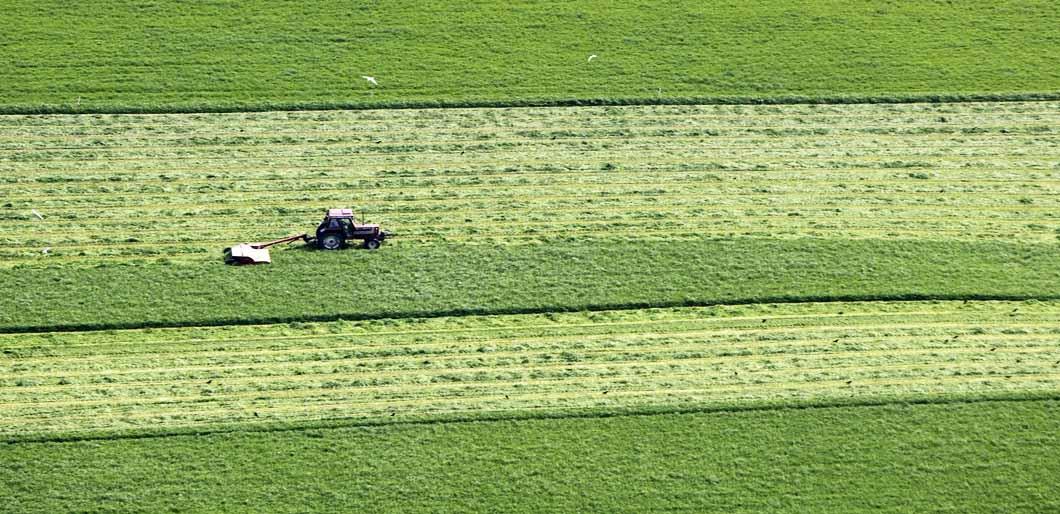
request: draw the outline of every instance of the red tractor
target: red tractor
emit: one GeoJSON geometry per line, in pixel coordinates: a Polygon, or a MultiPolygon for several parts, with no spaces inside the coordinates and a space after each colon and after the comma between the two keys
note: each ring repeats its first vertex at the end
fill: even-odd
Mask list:
{"type": "Polygon", "coordinates": [[[362,240],[364,248],[371,250],[377,249],[390,234],[380,229],[379,224],[360,224],[356,223],[352,209],[329,209],[324,219],[317,227],[315,241],[318,248],[326,250],[336,250],[346,247],[351,240],[362,240]]]}
{"type": "Polygon", "coordinates": [[[223,249],[224,263],[236,265],[270,263],[271,257],[267,248],[276,244],[293,242],[300,239],[323,250],[336,250],[348,247],[350,241],[361,240],[364,248],[371,250],[377,249],[391,234],[383,230],[376,224],[360,224],[356,223],[352,209],[329,209],[324,218],[317,228],[315,237],[311,237],[304,233],[272,241],[260,243],[246,243],[223,249]]]}

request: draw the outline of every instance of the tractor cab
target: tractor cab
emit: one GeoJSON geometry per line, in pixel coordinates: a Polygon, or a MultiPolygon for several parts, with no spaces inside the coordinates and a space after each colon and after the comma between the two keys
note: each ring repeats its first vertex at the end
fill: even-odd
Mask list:
{"type": "Polygon", "coordinates": [[[316,231],[316,241],[319,248],[327,250],[334,250],[346,247],[349,240],[362,240],[364,248],[376,250],[389,234],[381,230],[378,224],[357,224],[352,209],[329,209],[316,231]]]}

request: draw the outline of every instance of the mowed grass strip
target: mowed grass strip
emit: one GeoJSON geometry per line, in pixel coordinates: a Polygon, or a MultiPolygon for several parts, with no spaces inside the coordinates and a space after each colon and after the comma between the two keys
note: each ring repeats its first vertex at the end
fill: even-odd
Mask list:
{"type": "Polygon", "coordinates": [[[1060,305],[1054,302],[866,302],[667,309],[231,327],[11,335],[0,336],[0,433],[8,437],[133,429],[170,430],[238,423],[264,423],[340,419],[380,422],[429,419],[454,415],[578,412],[590,409],[695,408],[777,402],[921,398],[927,396],[1057,392],[1060,388],[1060,305]]]}
{"type": "Polygon", "coordinates": [[[0,266],[48,262],[91,262],[158,257],[198,262],[213,261],[219,248],[242,241],[265,240],[313,228],[327,206],[350,206],[397,233],[397,245],[453,243],[529,244],[554,240],[768,237],[1056,242],[1060,234],[1060,132],[1060,105],[1051,102],[934,105],[597,107],[556,109],[488,109],[127,116],[17,116],[0,118],[0,195],[0,266]]]}

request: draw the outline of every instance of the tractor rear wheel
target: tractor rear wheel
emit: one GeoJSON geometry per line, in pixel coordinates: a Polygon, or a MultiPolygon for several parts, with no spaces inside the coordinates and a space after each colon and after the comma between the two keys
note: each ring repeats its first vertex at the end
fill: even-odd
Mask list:
{"type": "Polygon", "coordinates": [[[364,248],[370,250],[374,250],[380,247],[380,240],[376,239],[366,239],[364,242],[364,248]]]}
{"type": "Polygon", "coordinates": [[[324,235],[320,240],[320,248],[327,250],[336,250],[342,248],[344,244],[344,241],[342,237],[334,234],[324,235]]]}

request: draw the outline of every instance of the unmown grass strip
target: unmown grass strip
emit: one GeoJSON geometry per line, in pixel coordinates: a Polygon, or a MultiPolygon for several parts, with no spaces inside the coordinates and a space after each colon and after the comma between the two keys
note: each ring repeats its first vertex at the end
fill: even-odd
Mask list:
{"type": "Polygon", "coordinates": [[[70,13],[57,3],[10,4],[8,24],[12,38],[0,79],[8,95],[2,112],[61,112],[238,110],[423,106],[554,105],[703,102],[844,102],[872,100],[953,100],[1056,97],[1057,79],[1049,70],[1048,36],[1060,15],[1049,2],[1008,2],[986,6],[965,6],[957,14],[949,7],[932,4],[900,6],[882,12],[869,1],[844,6],[771,2],[708,7],[687,0],[662,11],[598,2],[576,4],[490,2],[444,5],[426,11],[395,5],[351,10],[313,1],[296,9],[282,5],[200,6],[191,13],[182,6],[157,6],[145,13],[141,6],[113,4],[100,16],[70,13]],[[161,18],[170,22],[150,35],[126,30],[161,18]],[[357,73],[378,76],[380,87],[369,86],[357,73]],[[301,41],[274,35],[300,33],[301,41]],[[990,43],[967,47],[969,38],[990,43]],[[67,51],[71,44],[83,50],[75,55],[67,51]]]}
{"type": "Polygon", "coordinates": [[[96,265],[24,266],[0,270],[5,295],[0,296],[0,332],[21,332],[268,323],[526,313],[773,302],[880,300],[1007,300],[1054,299],[1059,295],[1060,265],[1055,244],[1032,245],[995,242],[939,242],[915,240],[734,239],[670,238],[657,243],[633,237],[627,240],[595,241],[557,239],[546,245],[393,245],[376,252],[277,251],[274,256],[283,266],[242,268],[145,260],[96,265]],[[353,269],[371,281],[354,283],[340,275],[353,269]],[[335,270],[324,280],[320,270],[335,270]],[[645,274],[629,270],[656,270],[645,274]]]}
{"type": "Polygon", "coordinates": [[[327,418],[376,419],[399,416],[412,419],[452,413],[607,407],[623,409],[647,405],[704,405],[856,396],[869,399],[879,395],[984,394],[1011,391],[1060,391],[1060,347],[1055,346],[1060,310],[1053,302],[917,302],[893,304],[870,302],[730,307],[325,324],[290,327],[199,328],[162,330],[162,342],[176,336],[192,341],[221,337],[222,351],[210,345],[169,353],[165,344],[153,343],[154,332],[137,331],[114,336],[143,336],[142,349],[131,354],[93,333],[7,336],[0,377],[1,430],[9,436],[101,430],[135,430],[172,423],[182,426],[327,418]],[[241,337],[271,337],[293,335],[265,352],[252,343],[244,348],[241,337]],[[381,325],[394,333],[376,334],[381,325]],[[97,346],[102,355],[85,355],[97,346]],[[569,327],[586,335],[565,334],[569,327]],[[320,342],[344,347],[320,348],[320,342]]]}
{"type": "Polygon", "coordinates": [[[704,512],[819,510],[903,509],[932,510],[942,501],[964,511],[1038,511],[1056,504],[1048,478],[1060,473],[1052,456],[1059,431],[1056,401],[1026,399],[1022,401],[987,401],[692,413],[545,419],[341,428],[322,423],[269,432],[237,432],[151,438],[9,444],[0,447],[0,456],[13,472],[0,475],[0,489],[10,505],[22,511],[54,512],[79,508],[88,500],[100,509],[165,511],[179,495],[183,507],[209,511],[237,504],[246,509],[294,512],[334,508],[332,495],[351,495],[363,509],[426,511],[435,505],[424,499],[453,493],[468,510],[596,510],[604,512],[687,509],[704,512]],[[282,498],[261,497],[261,484],[274,479],[289,490],[282,498]],[[569,478],[584,472],[584,464],[592,465],[594,480],[574,485],[569,478]],[[42,493],[76,487],[78,494],[72,497],[42,493]],[[653,486],[642,491],[631,490],[647,481],[653,486]],[[835,483],[845,484],[837,496],[835,483]]]}

